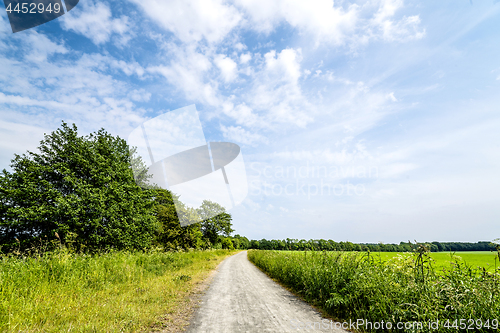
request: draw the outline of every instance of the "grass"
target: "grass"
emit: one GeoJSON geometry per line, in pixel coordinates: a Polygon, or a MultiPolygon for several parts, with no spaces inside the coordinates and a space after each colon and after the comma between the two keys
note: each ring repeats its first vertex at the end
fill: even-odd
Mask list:
{"type": "MultiPolygon", "coordinates": [[[[378,253],[332,252],[316,252],[270,251],[250,250],[248,254],[249,259],[267,274],[324,311],[337,320],[344,321],[361,319],[372,322],[411,323],[422,323],[423,327],[412,325],[408,328],[391,329],[395,332],[441,332],[460,331],[452,326],[455,320],[475,321],[480,319],[484,323],[489,320],[489,327],[482,326],[473,330],[479,332],[496,332],[500,324],[500,270],[495,273],[466,266],[459,259],[445,271],[435,273],[429,266],[429,258],[427,253],[423,252],[412,255],[388,254],[394,256],[385,260],[377,260],[378,253]],[[440,326],[431,330],[425,323],[440,321],[440,326]],[[449,328],[443,326],[448,321],[449,328]]],[[[385,330],[361,325],[358,330],[364,332],[380,332],[385,330]]],[[[446,265],[445,256],[441,262],[446,265]]]]}
{"type": "MultiPolygon", "coordinates": [[[[447,252],[436,252],[430,253],[430,257],[434,260],[432,264],[436,272],[441,272],[444,270],[451,270],[457,261],[463,264],[471,267],[475,269],[484,268],[489,272],[494,272],[495,268],[500,268],[500,264],[498,261],[498,256],[496,252],[476,251],[470,251],[466,252],[457,252],[453,253],[447,252]]],[[[386,262],[388,260],[398,256],[404,256],[411,257],[412,253],[392,252],[373,252],[374,257],[386,262]]]]}
{"type": "Polygon", "coordinates": [[[0,258],[0,332],[132,332],[148,330],[161,327],[169,324],[169,316],[179,311],[185,301],[185,296],[216,267],[219,262],[236,251],[221,250],[174,253],[155,251],[144,253],[115,252],[92,256],[72,253],[63,250],[39,256],[4,256],[0,258]]]}

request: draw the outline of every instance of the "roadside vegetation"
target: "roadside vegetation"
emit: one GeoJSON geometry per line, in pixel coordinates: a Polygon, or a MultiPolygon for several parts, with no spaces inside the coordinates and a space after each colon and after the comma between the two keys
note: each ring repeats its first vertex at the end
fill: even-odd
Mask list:
{"type": "Polygon", "coordinates": [[[63,122],[60,128],[44,137],[36,151],[14,156],[10,163],[11,171],[3,170],[0,174],[0,332],[105,332],[140,331],[174,325],[174,318],[184,307],[185,297],[222,259],[231,254],[239,241],[232,239],[232,217],[217,203],[205,200],[199,208],[185,207],[175,194],[147,183],[149,176],[143,162],[123,139],[111,135],[103,129],[86,136],[80,136],[75,125],[70,126],[63,122]]]}
{"type": "Polygon", "coordinates": [[[127,252],[123,251],[104,253],[97,255],[71,253],[67,248],[38,255],[27,256],[11,254],[0,258],[0,332],[125,332],[148,331],[154,328],[159,329],[175,325],[174,318],[183,308],[186,296],[216,267],[219,262],[235,251],[225,250],[193,251],[187,252],[168,252],[157,250],[152,250],[145,252],[127,252]]]}
{"type": "MultiPolygon", "coordinates": [[[[433,266],[428,247],[424,244],[418,244],[411,255],[397,255],[384,260],[370,252],[269,251],[253,250],[248,252],[249,259],[264,272],[324,311],[337,320],[344,321],[361,319],[372,322],[411,323],[440,322],[439,327],[431,331],[438,332],[459,331],[464,322],[476,332],[496,332],[500,325],[500,271],[498,263],[500,251],[496,253],[496,269],[492,271],[471,266],[459,258],[452,258],[453,263],[447,268],[436,271],[433,266]]],[[[419,325],[392,331],[405,332],[430,332],[429,327],[419,325]]],[[[388,329],[361,326],[358,330],[368,332],[382,332],[388,329]]]]}

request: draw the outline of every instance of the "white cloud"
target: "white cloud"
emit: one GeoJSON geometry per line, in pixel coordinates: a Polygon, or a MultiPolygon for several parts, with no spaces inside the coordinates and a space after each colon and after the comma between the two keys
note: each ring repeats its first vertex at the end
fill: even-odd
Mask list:
{"type": "Polygon", "coordinates": [[[258,58],[257,65],[252,67],[248,81],[249,85],[240,93],[220,99],[225,100],[222,104],[222,111],[229,116],[238,124],[255,129],[262,128],[269,130],[275,130],[278,124],[290,125],[303,127],[312,121],[315,112],[314,107],[303,94],[300,80],[302,75],[300,62],[302,58],[300,49],[287,48],[279,52],[273,50],[258,58]]]}
{"type": "Polygon", "coordinates": [[[212,68],[212,64],[209,57],[199,52],[193,47],[179,47],[174,44],[170,44],[169,51],[170,49],[171,60],[169,64],[149,67],[146,71],[162,75],[167,81],[177,89],[183,92],[187,98],[212,106],[216,106],[220,105],[217,84],[211,80],[207,80],[206,76],[212,68]]]}
{"type": "MultiPolygon", "coordinates": [[[[10,164],[10,160],[14,157],[14,154],[24,154],[27,150],[31,151],[35,151],[38,145],[39,141],[43,139],[43,133],[49,133],[50,131],[42,127],[19,123],[20,122],[9,121],[2,119],[0,121],[0,150],[3,154],[0,154],[0,170],[10,164]]],[[[7,110],[0,109],[0,115],[3,115],[7,110]]]]}
{"type": "Polygon", "coordinates": [[[50,100],[35,100],[25,96],[13,95],[6,95],[0,92],[0,104],[11,104],[21,106],[38,106],[46,108],[58,109],[62,109],[69,108],[71,105],[64,104],[56,101],[50,100]]]}
{"type": "MultiPolygon", "coordinates": [[[[330,0],[316,0],[309,2],[294,0],[279,0],[271,2],[260,0],[239,0],[227,2],[216,0],[202,2],[198,0],[161,2],[153,0],[130,0],[141,8],[151,18],[161,26],[174,34],[175,38],[161,46],[167,53],[169,60],[165,63],[147,68],[147,72],[161,75],[189,100],[221,110],[239,125],[271,129],[277,124],[283,124],[304,127],[313,122],[318,114],[327,111],[322,90],[315,93],[318,97],[306,94],[304,82],[312,71],[301,69],[302,48],[287,48],[280,50],[272,50],[262,55],[242,51],[248,48],[237,36],[241,29],[265,32],[270,32],[284,22],[295,28],[299,35],[306,36],[317,44],[321,42],[336,45],[358,45],[370,40],[379,39],[398,41],[411,36],[410,26],[419,27],[418,17],[398,18],[395,14],[404,6],[401,0],[376,0],[361,4],[334,3],[330,0]],[[240,84],[235,90],[226,92],[219,88],[235,81],[240,84]],[[235,40],[229,40],[228,36],[233,36],[235,40]]],[[[372,124],[383,116],[377,110],[389,100],[396,101],[393,93],[366,93],[368,87],[344,79],[341,83],[356,86],[347,91],[348,95],[337,98],[329,110],[343,110],[355,104],[364,106],[357,108],[362,114],[353,114],[351,118],[366,119],[367,125],[372,124]],[[360,95],[364,95],[362,100],[356,100],[360,95]]],[[[323,71],[315,68],[317,78],[325,77],[332,83],[341,82],[329,70],[323,71]]]]}
{"type": "Polygon", "coordinates": [[[143,67],[136,62],[132,62],[128,63],[122,60],[110,59],[110,63],[111,67],[118,69],[119,69],[129,76],[134,74],[138,76],[138,77],[142,77],[144,75],[145,71],[143,67]]]}
{"type": "Polygon", "coordinates": [[[277,26],[284,21],[291,25],[291,26],[316,37],[318,41],[322,40],[326,40],[338,45],[343,44],[347,34],[353,32],[358,21],[358,14],[359,6],[355,4],[350,5],[347,9],[339,6],[334,6],[334,1],[324,0],[313,0],[309,1],[293,0],[280,0],[276,1],[256,0],[236,0],[236,3],[243,9],[252,24],[252,28],[259,31],[268,32],[272,31],[277,26]]]}
{"type": "Polygon", "coordinates": [[[249,107],[244,103],[239,104],[235,107],[233,103],[229,101],[227,101],[222,104],[222,110],[225,114],[233,119],[236,123],[245,125],[246,126],[252,126],[256,125],[260,118],[253,112],[252,108],[249,107]]]}
{"type": "Polygon", "coordinates": [[[365,44],[371,39],[381,38],[388,41],[403,41],[416,38],[422,38],[425,34],[425,29],[419,29],[420,20],[418,15],[396,19],[396,12],[403,7],[403,0],[388,0],[368,1],[362,4],[339,2],[335,2],[331,0],[314,0],[310,1],[292,0],[279,0],[275,1],[257,0],[236,0],[235,2],[248,19],[248,25],[251,29],[268,33],[284,22],[297,29],[303,34],[311,36],[317,46],[324,42],[339,45],[350,44],[354,45],[365,44]]]}
{"type": "Polygon", "coordinates": [[[290,161],[309,161],[312,163],[325,163],[335,165],[346,165],[373,162],[374,158],[365,150],[363,146],[358,144],[348,148],[343,146],[342,149],[333,151],[329,148],[314,149],[308,150],[301,150],[278,152],[273,153],[273,158],[282,159],[290,161]]]}
{"type": "Polygon", "coordinates": [[[256,133],[252,133],[246,130],[240,126],[227,126],[221,125],[221,130],[223,134],[224,138],[237,143],[241,143],[247,145],[254,145],[257,143],[267,142],[266,138],[256,133]]]}
{"type": "Polygon", "coordinates": [[[241,20],[241,15],[234,7],[221,0],[193,0],[189,1],[181,0],[164,1],[150,0],[129,0],[137,5],[150,17],[165,29],[174,33],[177,38],[184,42],[198,42],[204,39],[210,43],[219,42],[225,38],[229,32],[239,24],[241,20]]]}
{"type": "Polygon", "coordinates": [[[243,50],[247,49],[247,46],[239,42],[235,44],[234,47],[235,49],[239,51],[243,51],[243,50]]]}
{"type": "MultiPolygon", "coordinates": [[[[4,66],[0,66],[0,84],[2,88],[0,99],[1,121],[19,124],[12,129],[18,129],[11,138],[21,138],[24,146],[31,147],[39,142],[31,142],[35,138],[22,133],[29,124],[35,124],[39,127],[54,129],[60,125],[60,121],[75,122],[83,132],[95,131],[102,127],[115,134],[124,135],[138,124],[144,121],[144,110],[135,106],[134,100],[148,101],[151,95],[140,89],[130,82],[121,81],[113,77],[110,70],[118,65],[124,68],[137,68],[133,63],[122,62],[110,56],[95,54],[85,54],[78,59],[67,60],[59,58],[53,60],[47,55],[72,52],[64,46],[53,42],[47,36],[31,33],[13,37],[19,42],[12,46],[35,58],[37,62],[12,60],[0,54],[0,61],[4,66]],[[24,138],[29,139],[31,143],[26,143],[24,138]]],[[[4,160],[12,152],[5,150],[0,157],[4,160]]]]}
{"type": "Polygon", "coordinates": [[[240,63],[245,64],[249,62],[252,58],[252,57],[251,53],[244,53],[246,54],[241,54],[240,57],[240,63]]]}
{"type": "Polygon", "coordinates": [[[121,44],[126,43],[129,38],[128,33],[130,29],[130,25],[129,18],[125,16],[118,18],[113,18],[111,11],[108,5],[101,2],[95,3],[91,0],[83,2],[77,7],[65,15],[61,19],[61,24],[64,29],[74,31],[83,35],[90,39],[97,45],[108,42],[113,34],[117,34],[122,37],[120,41],[121,44]]]}
{"type": "Polygon", "coordinates": [[[405,41],[413,39],[422,39],[425,35],[425,29],[419,30],[420,20],[418,15],[407,17],[405,16],[398,21],[394,21],[393,19],[397,10],[403,7],[403,0],[382,0],[379,9],[371,21],[372,26],[379,30],[381,35],[381,38],[387,41],[405,41]]]}
{"type": "Polygon", "coordinates": [[[148,92],[143,89],[139,89],[139,90],[136,89],[131,92],[130,92],[128,96],[134,101],[141,102],[148,102],[150,99],[152,95],[152,94],[148,92]]]}
{"type": "MultiPolygon", "coordinates": [[[[8,34],[12,33],[12,30],[8,20],[8,18],[5,12],[2,11],[1,15],[0,13],[0,44],[1,42],[2,37],[8,34]]],[[[1,47],[2,43],[0,46],[1,47]]]]}
{"type": "Polygon", "coordinates": [[[220,54],[215,57],[214,61],[217,66],[221,72],[222,77],[223,79],[226,83],[234,81],[237,77],[237,65],[235,61],[234,61],[230,58],[224,55],[220,54]]]}
{"type": "Polygon", "coordinates": [[[48,56],[58,53],[61,54],[65,54],[68,52],[67,48],[63,45],[55,43],[44,35],[29,31],[25,38],[26,43],[30,50],[25,57],[26,60],[37,62],[42,62],[46,61],[48,56]]]}
{"type": "Polygon", "coordinates": [[[301,53],[301,49],[292,49],[288,48],[283,50],[277,55],[275,50],[270,51],[264,55],[267,70],[270,75],[281,80],[288,81],[289,83],[296,84],[301,74],[300,69],[301,53]]]}
{"type": "MultiPolygon", "coordinates": [[[[298,0],[236,0],[227,2],[222,0],[174,0],[168,1],[146,0],[129,0],[137,5],[150,17],[161,26],[172,33],[181,41],[187,43],[199,42],[204,40],[210,43],[219,43],[224,40],[234,31],[239,28],[260,32],[269,33],[273,31],[281,24],[285,23],[298,30],[299,34],[309,36],[317,46],[324,42],[338,46],[346,44],[356,45],[365,44],[370,40],[381,38],[388,41],[404,41],[415,38],[423,38],[425,29],[419,29],[420,20],[418,15],[396,18],[397,11],[403,7],[403,0],[380,0],[368,1],[362,4],[317,0],[306,1],[298,0]]],[[[234,42],[235,49],[241,51],[248,47],[240,42],[234,42]]]]}

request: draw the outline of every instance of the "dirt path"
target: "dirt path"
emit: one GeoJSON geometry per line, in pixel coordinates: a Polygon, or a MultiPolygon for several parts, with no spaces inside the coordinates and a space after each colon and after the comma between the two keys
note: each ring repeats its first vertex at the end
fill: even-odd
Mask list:
{"type": "Polygon", "coordinates": [[[343,330],[338,329],[311,307],[274,282],[247,260],[247,252],[245,251],[228,258],[220,264],[218,271],[204,296],[187,330],[190,333],[200,333],[271,332],[298,332],[302,331],[313,332],[347,332],[343,330]],[[311,328],[316,322],[316,328],[311,328]],[[305,326],[309,324],[309,329],[305,326]],[[328,328],[325,327],[328,322],[328,328]]]}

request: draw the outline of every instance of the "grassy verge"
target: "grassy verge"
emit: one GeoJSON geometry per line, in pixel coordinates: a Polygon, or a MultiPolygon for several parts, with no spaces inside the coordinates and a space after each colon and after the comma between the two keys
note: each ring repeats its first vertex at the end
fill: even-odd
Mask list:
{"type": "Polygon", "coordinates": [[[393,331],[398,332],[445,332],[458,331],[462,325],[460,320],[477,332],[496,332],[500,325],[500,272],[493,273],[465,266],[458,262],[449,270],[436,274],[429,268],[427,255],[397,256],[386,261],[376,260],[372,255],[350,252],[290,252],[250,250],[248,254],[249,259],[271,277],[277,280],[313,304],[340,321],[363,321],[372,323],[391,322],[391,330],[361,324],[357,326],[358,331],[369,332],[393,331]],[[438,326],[430,329],[428,325],[439,321],[438,326]],[[403,323],[403,327],[396,328],[397,323],[403,323]]]}
{"type": "Polygon", "coordinates": [[[65,251],[56,252],[36,257],[1,257],[0,262],[0,332],[126,332],[145,331],[171,324],[171,319],[182,306],[186,295],[201,281],[226,257],[236,251],[220,250],[180,253],[157,252],[141,253],[115,252],[95,256],[72,254],[65,251]]]}

